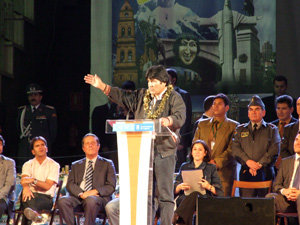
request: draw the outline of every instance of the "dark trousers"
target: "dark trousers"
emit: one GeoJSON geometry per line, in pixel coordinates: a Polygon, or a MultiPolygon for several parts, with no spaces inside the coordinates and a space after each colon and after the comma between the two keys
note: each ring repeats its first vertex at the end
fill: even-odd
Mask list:
{"type": "Polygon", "coordinates": [[[298,197],[296,201],[288,201],[284,195],[277,193],[270,193],[265,196],[268,198],[274,198],[275,206],[277,212],[294,212],[298,213],[298,221],[300,225],[300,194],[298,197]]]}
{"type": "MultiPolygon", "coordinates": [[[[171,225],[174,209],[174,204],[173,181],[173,176],[175,168],[175,156],[173,155],[163,158],[160,154],[154,155],[154,182],[153,180],[155,194],[154,195],[156,199],[154,199],[154,210],[156,208],[155,203],[157,203],[160,211],[160,217],[161,225],[171,225]]],[[[156,211],[153,211],[154,216],[156,211]]]]}
{"type": "Polygon", "coordinates": [[[0,199],[0,217],[1,219],[2,215],[6,213],[8,208],[6,201],[4,199],[0,199]]]}
{"type": "Polygon", "coordinates": [[[193,215],[196,209],[196,202],[198,195],[201,196],[198,192],[194,192],[187,196],[186,196],[184,200],[182,200],[179,206],[175,211],[180,218],[184,221],[184,224],[191,225],[192,225],[193,217],[193,215]]]}
{"type": "MultiPolygon", "coordinates": [[[[242,166],[240,171],[239,178],[240,176],[240,181],[247,181],[252,182],[261,181],[272,180],[273,178],[273,168],[268,167],[266,168],[264,167],[259,170],[257,170],[257,174],[256,176],[252,176],[249,171],[249,168],[246,166],[242,166]]],[[[239,189],[240,193],[240,196],[243,197],[266,197],[264,196],[268,193],[268,189],[267,188],[259,189],[255,189],[241,188],[239,189]]]]}
{"type": "Polygon", "coordinates": [[[98,196],[90,196],[83,200],[73,196],[65,196],[61,198],[60,198],[58,202],[58,207],[60,215],[62,216],[67,225],[71,225],[75,224],[74,210],[80,211],[84,211],[85,222],[83,223],[86,225],[91,225],[95,224],[96,217],[100,210],[104,212],[107,201],[103,198],[98,196]]]}
{"type": "MultiPolygon", "coordinates": [[[[21,204],[21,208],[24,209],[28,207],[36,211],[43,210],[51,210],[51,209],[53,205],[53,198],[49,195],[47,195],[39,193],[32,193],[34,194],[34,198],[25,202],[22,201],[21,204]]],[[[28,224],[29,222],[25,216],[23,216],[22,223],[23,224],[28,224]]]]}

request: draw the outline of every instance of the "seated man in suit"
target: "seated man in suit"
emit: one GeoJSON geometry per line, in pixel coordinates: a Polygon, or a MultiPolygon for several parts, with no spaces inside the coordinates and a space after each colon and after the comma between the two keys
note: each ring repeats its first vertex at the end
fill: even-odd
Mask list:
{"type": "Polygon", "coordinates": [[[300,164],[300,135],[299,131],[294,141],[294,148],[295,154],[282,160],[282,162],[277,176],[273,185],[273,190],[277,193],[270,193],[265,196],[267,197],[275,197],[275,207],[277,212],[298,212],[298,220],[300,224],[300,164]]]}
{"type": "Polygon", "coordinates": [[[15,162],[14,160],[4,156],[2,153],[3,153],[3,147],[5,146],[5,142],[4,138],[0,135],[0,220],[2,216],[2,215],[8,211],[9,214],[13,207],[12,207],[14,203],[13,201],[14,195],[14,190],[16,181],[16,177],[15,162]]]}
{"type": "MultiPolygon", "coordinates": [[[[288,124],[284,128],[283,136],[281,144],[281,150],[280,155],[281,153],[282,158],[290,156],[294,154],[293,143],[296,136],[299,130],[299,119],[298,117],[296,121],[296,122],[288,124]]],[[[296,108],[298,116],[299,118],[300,113],[300,97],[299,97],[296,102],[296,108]]]]}
{"type": "Polygon", "coordinates": [[[50,210],[53,205],[53,198],[55,194],[56,184],[58,183],[60,166],[57,162],[47,156],[47,151],[48,151],[46,139],[40,136],[37,136],[32,139],[30,143],[30,148],[32,149],[32,153],[35,157],[29,161],[25,162],[22,168],[21,184],[23,188],[21,202],[21,206],[24,210],[25,217],[23,217],[22,224],[28,224],[29,220],[35,222],[41,222],[42,218],[35,210],[50,210]]]}
{"type": "Polygon", "coordinates": [[[111,196],[115,190],[116,182],[116,175],[114,166],[112,161],[99,156],[98,154],[100,147],[100,143],[98,138],[95,134],[87,133],[82,140],[82,148],[85,153],[86,158],[73,162],[67,183],[67,190],[70,194],[69,196],[65,196],[59,199],[58,204],[59,211],[67,225],[75,224],[74,209],[77,210],[83,209],[85,220],[84,224],[87,225],[95,224],[96,217],[99,211],[103,211],[106,204],[111,198],[111,196]]]}

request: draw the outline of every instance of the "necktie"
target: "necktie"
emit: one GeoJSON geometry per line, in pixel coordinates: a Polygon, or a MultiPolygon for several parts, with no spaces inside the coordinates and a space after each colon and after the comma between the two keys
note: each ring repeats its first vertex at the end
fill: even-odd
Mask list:
{"type": "Polygon", "coordinates": [[[213,135],[215,139],[216,137],[217,131],[219,122],[216,120],[213,122],[213,135]]]}
{"type": "Polygon", "coordinates": [[[299,157],[297,161],[298,163],[298,164],[294,178],[292,187],[296,187],[294,188],[299,189],[300,177],[300,165],[299,167],[300,163],[300,159],[299,157]]]}
{"type": "Polygon", "coordinates": [[[256,123],[254,124],[252,130],[253,128],[252,133],[252,134],[253,140],[254,140],[256,132],[257,132],[257,127],[258,125],[256,123]]]}
{"type": "Polygon", "coordinates": [[[86,171],[85,180],[85,191],[88,191],[92,189],[93,173],[93,161],[91,160],[89,160],[88,165],[88,167],[86,171]]]}
{"type": "Polygon", "coordinates": [[[286,123],[284,122],[280,122],[280,126],[279,131],[280,136],[282,139],[284,132],[284,127],[286,123]]]}
{"type": "Polygon", "coordinates": [[[253,130],[254,134],[257,130],[257,126],[259,126],[255,123],[253,126],[254,129],[253,130]]]}
{"type": "Polygon", "coordinates": [[[36,107],[34,105],[33,109],[33,113],[37,112],[36,111],[36,107]]]}

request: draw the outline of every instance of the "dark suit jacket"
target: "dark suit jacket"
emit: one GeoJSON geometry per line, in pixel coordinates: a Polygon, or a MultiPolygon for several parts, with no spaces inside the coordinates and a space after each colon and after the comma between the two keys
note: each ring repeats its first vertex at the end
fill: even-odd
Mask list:
{"type": "Polygon", "coordinates": [[[191,122],[192,116],[192,104],[190,94],[186,91],[176,86],[175,88],[174,86],[174,90],[180,94],[185,104],[186,108],[186,119],[184,125],[181,127],[180,132],[181,138],[179,143],[185,147],[189,147],[191,143],[191,137],[192,139],[191,132],[192,126],[191,122]]]}
{"type": "Polygon", "coordinates": [[[9,200],[13,200],[14,198],[14,192],[16,181],[16,175],[15,162],[14,160],[9,158],[2,155],[0,155],[0,199],[3,199],[8,203],[9,200]]]}
{"type": "MultiPolygon", "coordinates": [[[[99,156],[98,157],[95,164],[93,179],[93,184],[92,189],[97,189],[101,197],[102,197],[108,201],[111,200],[111,196],[115,190],[116,184],[116,175],[114,166],[112,161],[99,156]]],[[[83,191],[80,187],[84,175],[85,169],[86,158],[73,162],[70,173],[68,179],[66,188],[71,195],[77,197],[83,191]]]]}
{"type": "Polygon", "coordinates": [[[293,155],[291,156],[286,158],[282,160],[282,162],[280,165],[280,167],[274,183],[273,186],[273,191],[279,193],[282,188],[289,188],[290,183],[292,178],[294,166],[295,159],[295,155],[293,155]]]}
{"type": "Polygon", "coordinates": [[[284,132],[283,137],[281,143],[281,149],[280,154],[282,158],[290,156],[294,154],[294,146],[293,148],[295,138],[299,129],[299,120],[295,121],[297,122],[291,123],[289,124],[284,127],[284,132]]]}
{"type": "MultiPolygon", "coordinates": [[[[271,123],[277,126],[278,128],[279,123],[279,119],[272,121],[271,123]]],[[[290,120],[289,124],[296,122],[297,122],[297,119],[292,116],[291,120],[290,120]]]]}

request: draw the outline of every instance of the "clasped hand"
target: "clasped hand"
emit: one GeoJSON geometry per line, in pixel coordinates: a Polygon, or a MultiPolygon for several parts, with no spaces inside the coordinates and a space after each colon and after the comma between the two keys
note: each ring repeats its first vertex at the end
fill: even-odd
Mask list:
{"type": "Polygon", "coordinates": [[[252,176],[256,176],[257,174],[257,170],[259,170],[262,166],[260,163],[256,162],[253,160],[247,160],[246,163],[249,168],[249,172],[252,176]]]}
{"type": "Polygon", "coordinates": [[[289,189],[284,189],[283,194],[289,201],[296,201],[299,194],[300,194],[300,190],[299,190],[295,188],[287,188],[289,189]]]}
{"type": "Polygon", "coordinates": [[[92,189],[94,190],[87,191],[81,194],[80,197],[80,198],[85,199],[90,196],[99,196],[99,194],[97,190],[96,189],[92,189]]]}

